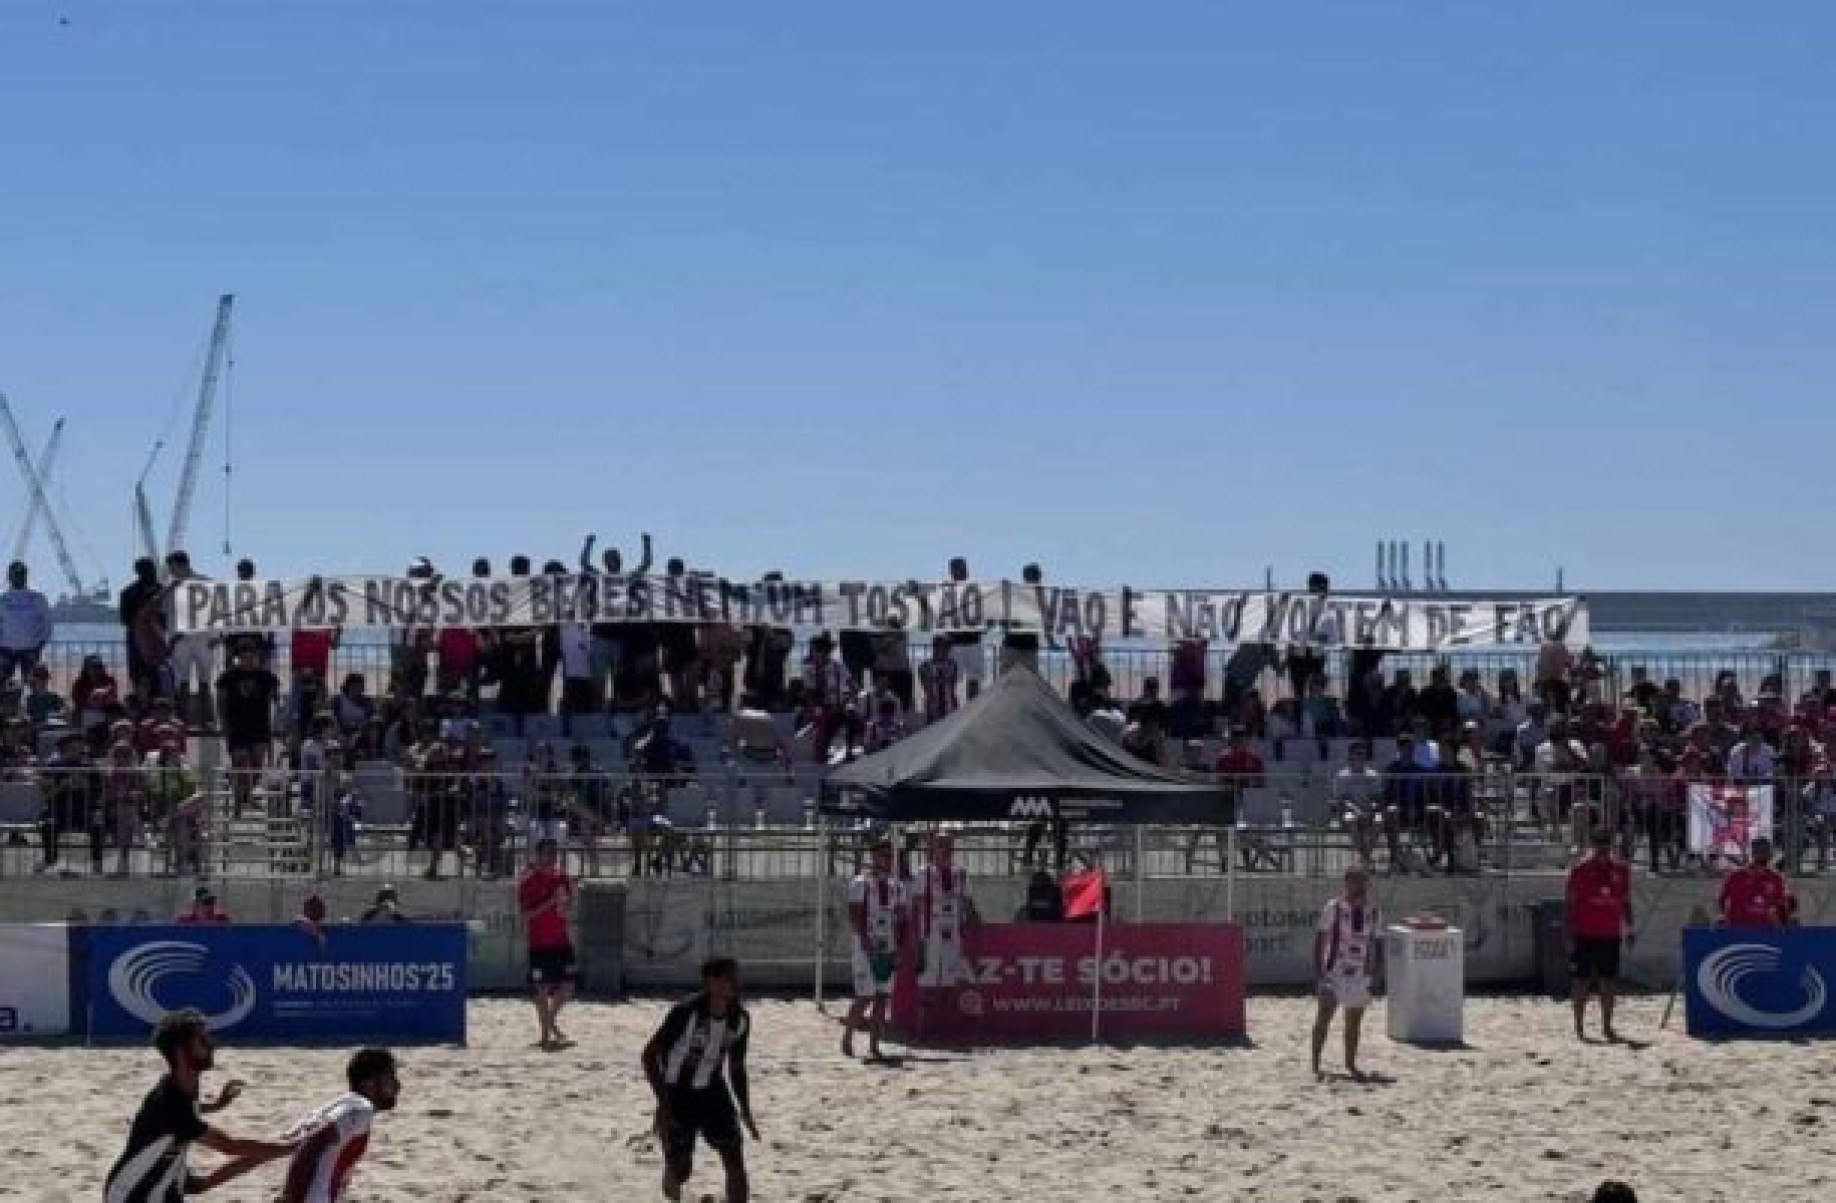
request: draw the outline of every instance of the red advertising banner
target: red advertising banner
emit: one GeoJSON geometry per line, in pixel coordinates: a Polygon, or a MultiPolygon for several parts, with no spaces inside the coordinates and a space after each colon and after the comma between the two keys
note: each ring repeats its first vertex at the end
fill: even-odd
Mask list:
{"type": "Polygon", "coordinates": [[[912,966],[898,974],[893,997],[893,1025],[902,1035],[956,1039],[1070,1038],[1091,1036],[1093,1007],[1100,1009],[1100,1035],[1120,1039],[1178,1036],[1231,1036],[1245,1033],[1244,933],[1238,924],[1131,924],[1111,922],[1103,926],[1100,958],[1096,923],[982,924],[965,933],[966,980],[955,986],[919,991],[912,966]]]}

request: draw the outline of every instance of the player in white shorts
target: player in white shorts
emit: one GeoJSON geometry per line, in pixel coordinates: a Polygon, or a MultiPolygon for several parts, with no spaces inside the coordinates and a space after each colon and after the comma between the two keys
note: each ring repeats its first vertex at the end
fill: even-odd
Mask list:
{"type": "Polygon", "coordinates": [[[937,991],[948,990],[966,981],[969,975],[963,945],[964,931],[979,920],[976,910],[966,888],[966,871],[954,861],[954,837],[948,832],[938,832],[931,840],[929,861],[917,881],[912,904],[918,928],[917,939],[922,963],[917,981],[921,1004],[927,1005],[937,991]]]}
{"type": "Polygon", "coordinates": [[[1319,1077],[1321,1059],[1335,1009],[1344,1009],[1344,1036],[1346,1069],[1354,1079],[1363,1080],[1356,1063],[1363,1014],[1371,999],[1373,981],[1380,978],[1382,966],[1381,922],[1378,908],[1369,898],[1369,877],[1365,867],[1358,865],[1346,870],[1343,893],[1325,903],[1317,928],[1313,955],[1319,1007],[1312,1035],[1312,1071],[1319,1077]]]}
{"type": "Polygon", "coordinates": [[[894,873],[892,843],[883,839],[872,844],[868,868],[854,878],[850,886],[849,907],[854,936],[851,956],[854,1000],[844,1023],[842,1054],[853,1057],[853,1034],[865,1025],[869,1033],[869,1058],[881,1058],[880,1040],[884,1032],[895,970],[906,933],[909,907],[906,886],[894,873]]]}
{"type": "Polygon", "coordinates": [[[364,1048],[352,1056],[347,1068],[349,1091],[301,1120],[289,1134],[303,1140],[293,1157],[281,1196],[281,1203],[335,1203],[344,1198],[344,1189],[367,1148],[374,1114],[394,1109],[400,1090],[394,1054],[379,1048],[364,1048]]]}

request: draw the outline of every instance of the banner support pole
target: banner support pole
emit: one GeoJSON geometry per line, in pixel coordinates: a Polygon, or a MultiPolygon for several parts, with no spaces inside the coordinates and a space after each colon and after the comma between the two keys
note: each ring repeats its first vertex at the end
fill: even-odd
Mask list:
{"type": "Polygon", "coordinates": [[[815,823],[816,841],[814,870],[816,919],[816,947],[814,961],[814,975],[813,994],[816,1007],[820,1013],[823,1009],[824,970],[826,955],[826,899],[827,841],[826,818],[821,803],[821,790],[819,789],[817,810],[815,823]]]}
{"type": "Polygon", "coordinates": [[[1099,882],[1098,909],[1095,933],[1095,952],[1092,979],[1092,1011],[1091,1040],[1094,1045],[1100,1043],[1100,1027],[1103,967],[1103,955],[1106,918],[1107,889],[1105,883],[1099,882]]]}

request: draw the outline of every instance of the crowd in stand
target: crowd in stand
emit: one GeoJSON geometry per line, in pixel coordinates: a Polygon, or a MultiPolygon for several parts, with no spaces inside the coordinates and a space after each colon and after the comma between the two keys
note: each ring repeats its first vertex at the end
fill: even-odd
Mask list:
{"type": "MultiPolygon", "coordinates": [[[[359,672],[332,682],[338,630],[294,630],[287,635],[288,681],[279,679],[274,636],[172,634],[166,593],[194,573],[184,552],[142,562],[120,600],[128,681],[117,681],[101,656],[88,657],[63,696],[40,660],[52,630],[44,601],[16,563],[0,601],[0,774],[41,784],[44,868],[58,869],[66,836],[86,839],[91,870],[126,872],[132,848],[155,846],[167,872],[197,872],[208,808],[187,751],[198,733],[220,737],[232,770],[232,815],[258,810],[316,817],[339,864],[355,842],[362,796],[319,777],[384,760],[407,770],[415,840],[437,875],[444,852],[468,846],[481,872],[504,872],[520,837],[570,830],[596,853],[599,835],[629,835],[639,869],[665,865],[674,835],[658,813],[662,790],[708,769],[671,724],[682,715],[721,714],[728,761],[743,768],[816,768],[876,751],[973,700],[988,674],[1036,659],[1043,641],[1069,656],[1069,701],[1091,727],[1143,759],[1217,774],[1226,822],[1244,793],[1274,780],[1297,748],[1331,761],[1332,821],[1345,827],[1358,854],[1397,869],[1478,868],[1470,847],[1486,838],[1488,820],[1511,822],[1517,797],[1489,810],[1481,801],[1500,774],[1526,776],[1528,817],[1539,827],[1580,847],[1591,823],[1612,825],[1628,854],[1641,844],[1654,870],[1683,867],[1687,785],[1704,781],[1778,784],[1788,859],[1814,849],[1819,871],[1828,865],[1836,806],[1825,742],[1836,725],[1836,694],[1826,670],[1795,700],[1771,677],[1748,699],[1729,672],[1702,698],[1633,667],[1625,688],[1611,690],[1602,660],[1551,641],[1540,650],[1527,688],[1514,668],[1494,676],[1433,666],[1422,683],[1368,646],[1341,657],[1336,682],[1319,647],[1242,643],[1228,653],[1215,695],[1204,641],[1180,641],[1167,653],[1167,697],[1157,676],[1123,699],[1095,639],[1058,643],[1024,627],[938,634],[919,652],[904,630],[819,632],[802,647],[788,627],[674,623],[392,629],[381,690],[359,672]],[[501,764],[487,725],[535,733],[523,765],[501,764]],[[604,741],[568,740],[611,714],[624,731],[609,765],[595,758],[604,741]],[[255,798],[265,770],[278,764],[295,774],[283,799],[255,798]],[[1286,697],[1266,697],[1270,682],[1284,682],[1286,697]]],[[[620,575],[623,556],[586,540],[580,571],[620,575]]],[[[434,564],[415,560],[409,578],[438,580],[434,564]]],[[[507,565],[512,576],[531,574],[533,561],[518,555],[507,565]]],[[[650,571],[653,551],[646,535],[635,573],[650,571]]],[[[960,558],[948,565],[951,580],[969,579],[960,558]]]]}

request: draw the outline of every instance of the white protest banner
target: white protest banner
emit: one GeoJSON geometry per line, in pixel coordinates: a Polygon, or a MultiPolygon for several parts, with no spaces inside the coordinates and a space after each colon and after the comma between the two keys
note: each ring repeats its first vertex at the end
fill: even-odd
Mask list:
{"type": "Polygon", "coordinates": [[[1774,787],[1770,785],[1745,786],[1692,783],[1688,791],[1687,847],[1692,854],[1716,855],[1745,860],[1753,839],[1773,837],[1774,787]]]}
{"type": "Polygon", "coordinates": [[[1534,647],[1549,638],[1580,646],[1589,638],[1586,603],[1580,598],[1487,599],[1398,595],[1315,595],[1307,593],[1050,586],[1006,582],[934,584],[859,580],[743,582],[706,575],[659,576],[547,575],[505,578],[326,577],[308,581],[178,582],[172,609],[179,632],[283,631],[298,628],[515,627],[566,623],[720,623],[834,630],[903,630],[912,635],[1009,627],[1041,632],[1051,638],[1162,642],[1200,638],[1222,648],[1249,641],[1325,649],[1360,647],[1432,651],[1451,648],[1534,647]]]}

